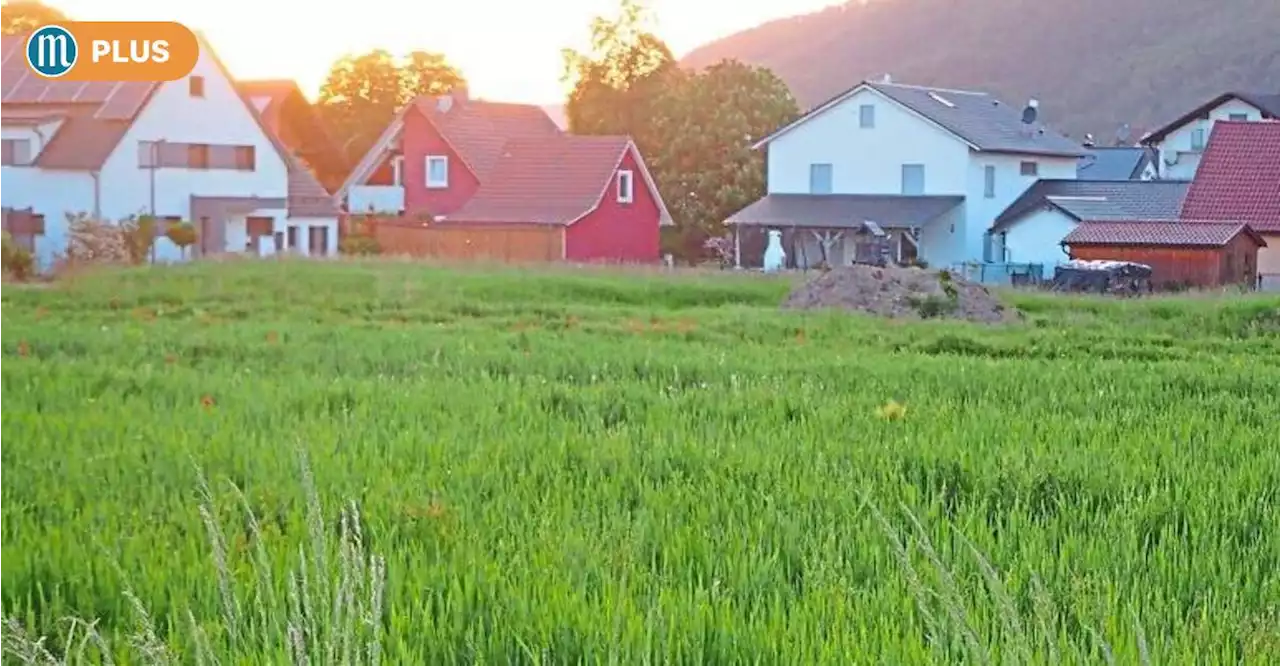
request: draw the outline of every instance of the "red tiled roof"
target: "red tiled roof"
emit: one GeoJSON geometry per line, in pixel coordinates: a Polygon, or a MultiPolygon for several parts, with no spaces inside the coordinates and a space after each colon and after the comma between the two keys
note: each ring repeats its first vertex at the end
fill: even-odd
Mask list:
{"type": "Polygon", "coordinates": [[[1128,221],[1083,221],[1061,241],[1065,245],[1149,246],[1198,247],[1223,247],[1241,233],[1249,234],[1262,248],[1267,245],[1246,223],[1196,220],[1132,220],[1128,221]]]}
{"type": "Polygon", "coordinates": [[[256,115],[268,136],[284,158],[288,169],[287,205],[290,216],[313,217],[335,217],[340,211],[332,196],[320,183],[313,171],[280,136],[280,107],[289,96],[298,90],[297,84],[290,80],[260,80],[236,82],[236,88],[249,107],[250,112],[256,115]],[[260,111],[252,99],[265,96],[271,98],[267,106],[260,111]]]}
{"type": "Polygon", "coordinates": [[[480,100],[449,99],[447,111],[443,109],[440,97],[419,96],[413,103],[414,107],[426,116],[482,183],[496,166],[503,153],[503,148],[507,141],[553,137],[563,134],[542,108],[534,105],[492,102],[480,100]]]}
{"type": "Polygon", "coordinates": [[[508,141],[496,158],[496,166],[477,192],[460,210],[445,217],[448,222],[522,223],[562,225],[572,223],[596,207],[611,182],[614,173],[631,143],[629,138],[622,136],[578,136],[562,134],[548,137],[516,139],[508,141]]]}
{"type": "MultiPolygon", "coordinates": [[[[421,112],[434,126],[481,183],[478,191],[461,209],[447,216],[445,222],[467,222],[569,224],[596,208],[626,150],[635,146],[627,136],[580,136],[563,133],[541,106],[472,100],[457,96],[439,97],[421,96],[406,106],[356,167],[340,190],[340,195],[375,169],[404,127],[404,113],[421,112]]],[[[657,195],[641,156],[636,152],[640,180],[657,195]]],[[[672,224],[664,203],[657,196],[661,225],[672,224]]]]}
{"type": "Polygon", "coordinates": [[[1236,220],[1248,223],[1254,230],[1262,232],[1280,232],[1280,121],[1241,122],[1216,121],[1181,210],[1181,218],[1236,220]]]}

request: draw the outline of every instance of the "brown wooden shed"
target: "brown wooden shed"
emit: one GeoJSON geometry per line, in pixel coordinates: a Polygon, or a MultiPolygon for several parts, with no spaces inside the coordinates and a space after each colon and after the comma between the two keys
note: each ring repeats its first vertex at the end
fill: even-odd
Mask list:
{"type": "Polygon", "coordinates": [[[1257,281],[1258,250],[1267,244],[1249,225],[1237,222],[1207,221],[1128,220],[1124,221],[1084,221],[1061,241],[1072,259],[1131,261],[1152,267],[1152,284],[1157,287],[1214,287],[1236,284],[1254,287],[1257,281]]]}

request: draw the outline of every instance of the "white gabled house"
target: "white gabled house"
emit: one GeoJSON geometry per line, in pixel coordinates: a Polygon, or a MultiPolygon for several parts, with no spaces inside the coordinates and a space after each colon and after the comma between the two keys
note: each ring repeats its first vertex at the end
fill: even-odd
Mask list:
{"type": "Polygon", "coordinates": [[[1033,100],[1024,107],[1009,106],[986,93],[866,81],[820,105],[797,120],[759,141],[755,147],[767,150],[767,195],[726,220],[738,239],[748,227],[784,230],[784,247],[797,266],[850,264],[858,251],[854,237],[867,221],[873,222],[891,235],[897,260],[905,261],[916,255],[937,267],[989,260],[988,230],[1001,212],[1040,178],[1075,179],[1078,160],[1088,152],[1083,146],[1051,130],[1037,120],[1038,104],[1033,100]]]}
{"type": "MultiPolygon", "coordinates": [[[[31,73],[24,62],[23,36],[3,37],[3,88],[0,98],[0,120],[3,127],[2,203],[6,212],[25,211],[42,220],[40,233],[25,237],[41,268],[48,268],[67,248],[68,215],[82,214],[110,221],[151,214],[162,222],[191,221],[201,236],[194,253],[246,252],[263,255],[290,248],[311,254],[334,254],[337,250],[337,209],[333,201],[263,125],[259,116],[240,95],[224,66],[202,39],[200,58],[189,76],[173,82],[75,82],[43,79],[31,73]]],[[[156,239],[156,260],[177,260],[182,253],[164,237],[156,239]]]]}
{"type": "Polygon", "coordinates": [[[1280,92],[1264,93],[1226,92],[1198,106],[1166,125],[1143,136],[1139,143],[1154,149],[1158,156],[1156,163],[1159,178],[1175,180],[1192,180],[1195,175],[1215,122],[1222,120],[1255,122],[1280,118],[1280,92]]]}

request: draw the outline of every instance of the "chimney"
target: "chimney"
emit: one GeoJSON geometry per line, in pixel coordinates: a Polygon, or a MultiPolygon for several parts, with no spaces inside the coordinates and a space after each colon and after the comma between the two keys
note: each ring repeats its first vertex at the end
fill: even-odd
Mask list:
{"type": "Polygon", "coordinates": [[[893,82],[892,77],[890,73],[885,73],[882,78],[882,83],[890,84],[893,82]]]}

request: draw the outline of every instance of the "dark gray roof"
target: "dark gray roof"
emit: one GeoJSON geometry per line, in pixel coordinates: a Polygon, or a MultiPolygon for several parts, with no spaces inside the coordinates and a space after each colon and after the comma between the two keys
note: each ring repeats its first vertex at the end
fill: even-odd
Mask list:
{"type": "Polygon", "coordinates": [[[868,86],[924,116],[983,151],[1059,156],[1082,156],[1087,152],[1084,147],[1038,122],[1027,125],[1022,122],[1023,106],[1011,106],[984,92],[964,91],[880,82],[866,82],[868,86]]]}
{"type": "Polygon", "coordinates": [[[1178,118],[1155,130],[1150,132],[1141,139],[1141,143],[1149,145],[1159,142],[1171,133],[1194,119],[1207,113],[1211,110],[1232,99],[1239,99],[1259,109],[1264,119],[1273,119],[1280,118],[1280,92],[1265,93],[1261,92],[1248,92],[1230,91],[1221,94],[1190,110],[1178,118]]]}
{"type": "Polygon", "coordinates": [[[964,202],[963,196],[848,195],[774,194],[769,194],[725,220],[730,225],[784,227],[843,228],[858,228],[867,220],[889,228],[920,227],[964,202]]]}
{"type": "Polygon", "coordinates": [[[1105,147],[1089,149],[1089,154],[1079,160],[1076,175],[1081,179],[1118,181],[1136,179],[1151,161],[1151,149],[1144,147],[1105,147]]]}
{"type": "Polygon", "coordinates": [[[1083,146],[1037,122],[1028,126],[1022,123],[1022,107],[1010,106],[983,92],[956,90],[880,82],[865,81],[813,107],[799,118],[783,126],[753,145],[758,148],[834,106],[864,87],[870,88],[916,112],[980,150],[994,152],[1051,156],[1080,157],[1088,152],[1083,146]]]}
{"type": "Polygon", "coordinates": [[[1142,181],[1054,180],[1047,179],[1038,181],[1012,203],[996,219],[991,230],[999,232],[1027,214],[1047,206],[1052,206],[1078,220],[1137,219],[1176,219],[1189,186],[1190,181],[1142,181]]]}

